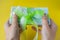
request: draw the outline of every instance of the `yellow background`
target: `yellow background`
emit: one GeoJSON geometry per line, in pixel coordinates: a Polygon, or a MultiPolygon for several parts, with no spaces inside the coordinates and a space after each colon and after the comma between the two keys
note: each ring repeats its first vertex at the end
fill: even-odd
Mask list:
{"type": "MultiPolygon", "coordinates": [[[[49,14],[50,16],[54,21],[57,25],[58,26],[58,29],[57,29],[57,34],[56,34],[56,37],[55,40],[60,40],[60,0],[30,0],[30,1],[29,0],[0,0],[0,40],[5,40],[5,31],[4,31],[4,24],[6,21],[10,17],[10,10],[12,6],[25,6],[25,7],[48,7],[49,10],[49,14]]],[[[28,29],[26,30],[21,34],[21,40],[24,40],[24,36],[23,35],[26,35],[27,40],[32,40],[33,37],[33,38],[36,32],[35,31],[32,31],[32,29],[28,27],[28,29]],[[26,34],[27,34],[27,35],[26,34]]],[[[39,36],[39,39],[41,39],[41,37],[39,36]]]]}

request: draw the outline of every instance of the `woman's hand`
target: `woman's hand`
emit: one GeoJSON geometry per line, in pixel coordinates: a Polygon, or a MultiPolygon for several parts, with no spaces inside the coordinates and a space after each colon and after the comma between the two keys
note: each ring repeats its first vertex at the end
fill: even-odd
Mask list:
{"type": "Polygon", "coordinates": [[[8,19],[7,23],[6,21],[5,28],[6,36],[6,40],[19,40],[20,38],[20,29],[18,25],[18,24],[17,20],[18,22],[17,17],[14,13],[13,17],[11,26],[8,19]]]}
{"type": "Polygon", "coordinates": [[[56,25],[52,20],[50,20],[50,24],[51,22],[50,27],[48,23],[47,16],[45,14],[42,19],[42,32],[41,30],[42,34],[41,32],[42,36],[42,40],[54,40],[55,38],[57,26],[56,25]]]}
{"type": "MultiPolygon", "coordinates": [[[[42,30],[39,29],[38,31],[42,36],[42,40],[54,40],[55,38],[57,27],[55,23],[51,20],[50,21],[50,26],[48,23],[47,16],[45,14],[42,18],[42,30]]],[[[33,25],[32,29],[36,31],[37,31],[35,27],[33,25]]]]}

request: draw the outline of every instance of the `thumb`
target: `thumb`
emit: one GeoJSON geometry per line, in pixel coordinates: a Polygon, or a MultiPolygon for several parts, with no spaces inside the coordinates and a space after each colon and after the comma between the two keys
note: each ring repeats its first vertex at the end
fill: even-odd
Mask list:
{"type": "Polygon", "coordinates": [[[12,21],[12,25],[18,24],[18,19],[16,14],[14,12],[13,14],[12,21]]]}
{"type": "Polygon", "coordinates": [[[47,17],[45,14],[42,18],[42,28],[46,28],[49,29],[49,27],[47,17]]]}

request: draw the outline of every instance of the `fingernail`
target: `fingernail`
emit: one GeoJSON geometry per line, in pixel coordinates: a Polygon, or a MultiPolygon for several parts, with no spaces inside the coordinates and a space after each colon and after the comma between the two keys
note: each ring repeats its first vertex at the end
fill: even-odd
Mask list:
{"type": "Polygon", "coordinates": [[[45,14],[44,12],[44,16],[47,16],[46,12],[45,14]]]}
{"type": "Polygon", "coordinates": [[[46,13],[43,14],[46,15],[46,13]]]}
{"type": "Polygon", "coordinates": [[[46,13],[43,13],[45,14],[41,17],[44,18],[42,17],[46,16],[46,13]]]}

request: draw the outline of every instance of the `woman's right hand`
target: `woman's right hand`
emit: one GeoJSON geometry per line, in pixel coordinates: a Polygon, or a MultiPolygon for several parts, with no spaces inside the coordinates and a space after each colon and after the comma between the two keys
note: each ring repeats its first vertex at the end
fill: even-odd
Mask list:
{"type": "Polygon", "coordinates": [[[42,28],[41,32],[42,36],[42,40],[54,40],[55,38],[57,26],[56,25],[51,19],[50,22],[50,27],[48,23],[47,16],[45,14],[42,19],[42,28]]]}

